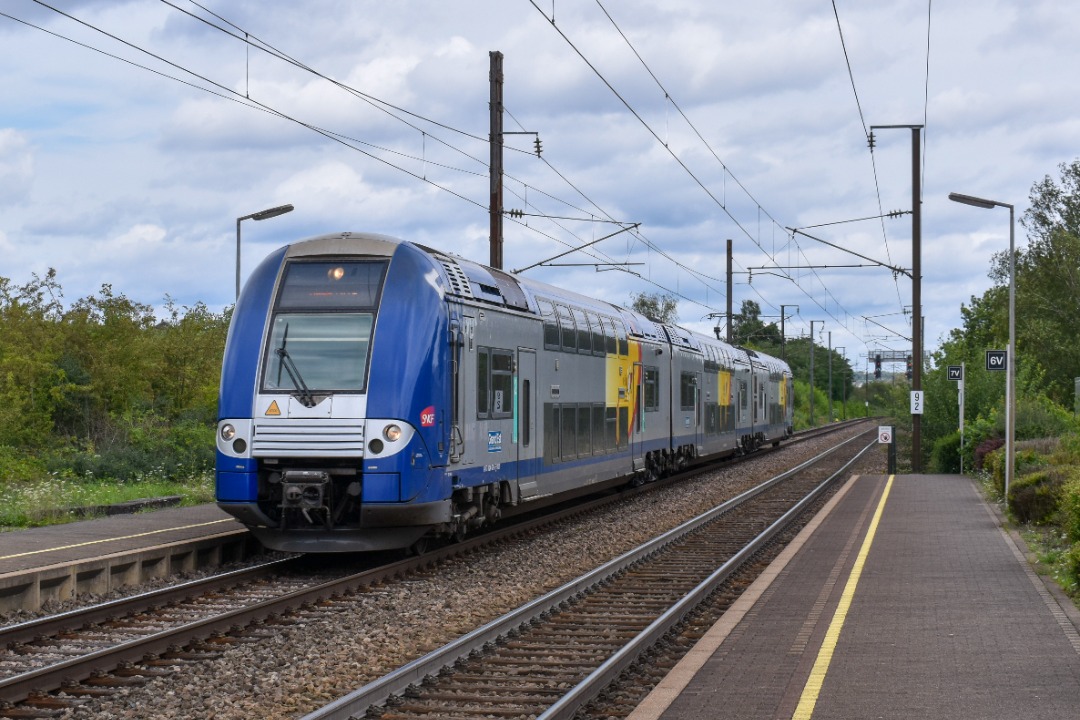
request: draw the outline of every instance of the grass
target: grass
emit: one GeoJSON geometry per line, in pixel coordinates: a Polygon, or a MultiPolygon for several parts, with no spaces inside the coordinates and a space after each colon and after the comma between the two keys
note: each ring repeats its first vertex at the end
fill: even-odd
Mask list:
{"type": "Polygon", "coordinates": [[[204,473],[184,480],[172,480],[150,475],[126,482],[89,478],[68,478],[56,476],[41,480],[13,482],[0,482],[0,531],[64,523],[85,519],[86,515],[78,512],[77,508],[113,504],[137,499],[175,495],[182,496],[181,505],[194,505],[214,501],[213,473],[204,473]]]}

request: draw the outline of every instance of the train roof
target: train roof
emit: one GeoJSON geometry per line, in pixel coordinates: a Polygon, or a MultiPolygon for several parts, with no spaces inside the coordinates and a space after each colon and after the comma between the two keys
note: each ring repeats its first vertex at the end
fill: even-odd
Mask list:
{"type": "Polygon", "coordinates": [[[764,354],[733,347],[718,339],[675,325],[658,323],[633,310],[569,290],[486,266],[459,256],[417,243],[375,233],[345,232],[318,236],[292,244],[286,253],[290,257],[351,254],[356,253],[391,256],[399,245],[410,245],[429,256],[444,269],[447,282],[446,294],[487,304],[536,315],[540,314],[537,298],[552,300],[606,315],[618,315],[625,323],[630,335],[657,342],[664,342],[703,353],[703,346],[721,347],[747,354],[774,370],[788,367],[783,361],[764,354]]]}

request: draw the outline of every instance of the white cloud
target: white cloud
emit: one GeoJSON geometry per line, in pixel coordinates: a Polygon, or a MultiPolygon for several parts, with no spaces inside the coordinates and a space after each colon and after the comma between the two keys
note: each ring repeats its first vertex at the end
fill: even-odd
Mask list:
{"type": "Polygon", "coordinates": [[[9,128],[0,130],[0,206],[14,204],[28,197],[34,176],[34,158],[25,134],[9,128]]]}
{"type": "Polygon", "coordinates": [[[164,228],[150,224],[138,224],[118,235],[102,242],[100,248],[102,252],[110,256],[114,260],[120,260],[128,258],[134,259],[154,255],[159,253],[167,237],[167,232],[164,228]]]}
{"type": "MultiPolygon", "coordinates": [[[[879,335],[861,316],[897,314],[910,300],[910,282],[879,270],[806,270],[805,265],[853,262],[841,252],[801,238],[796,249],[785,229],[911,208],[910,132],[881,130],[871,158],[862,126],[927,122],[923,191],[923,256],[926,336],[932,342],[959,321],[959,305],[986,289],[989,258],[1007,238],[1007,217],[949,204],[946,193],[958,191],[1016,202],[1019,215],[1031,184],[1077,156],[1080,145],[1080,49],[1066,39],[1080,21],[1080,7],[1040,0],[1028,5],[964,0],[932,9],[928,84],[925,2],[839,4],[847,59],[830,5],[810,1],[766,4],[624,1],[607,8],[672,97],[662,91],[594,3],[539,3],[556,25],[527,3],[310,0],[304,3],[237,1],[223,11],[233,23],[325,74],[453,130],[402,113],[403,123],[346,92],[156,2],[76,3],[72,12],[209,78],[311,124],[369,143],[359,152],[268,114],[251,110],[9,22],[1,23],[0,96],[5,99],[0,144],[0,239],[5,273],[18,279],[56,265],[68,297],[84,296],[104,282],[150,304],[166,295],[219,307],[232,301],[234,218],[289,201],[297,211],[244,230],[244,271],[273,247],[320,232],[367,230],[398,235],[487,262],[488,51],[504,51],[506,130],[539,132],[544,159],[530,155],[532,136],[506,136],[506,206],[570,217],[607,214],[639,222],[654,250],[624,234],[595,247],[596,261],[643,262],[627,269],[685,297],[679,311],[689,324],[723,304],[724,239],[734,238],[739,271],[775,262],[794,265],[797,283],[763,274],[736,278],[735,305],[752,298],[770,315],[781,302],[802,307],[788,328],[793,335],[822,319],[854,357],[879,335]],[[659,144],[556,30],[562,30],[659,137],[659,144]],[[679,115],[682,109],[711,146],[706,148],[679,115]],[[662,146],[665,141],[697,178],[692,178],[662,146]],[[671,259],[716,279],[698,279],[671,259]],[[850,60],[862,118],[847,71],[850,60]],[[459,193],[457,197],[403,171],[459,193]]],[[[507,266],[521,267],[613,231],[605,224],[532,218],[505,226],[507,266]]],[[[903,267],[910,267],[910,217],[811,230],[830,241],[903,267]]],[[[635,275],[584,268],[532,269],[528,275],[625,303],[633,291],[663,291],[635,275]]],[[[112,52],[115,44],[36,8],[27,17],[112,52]]],[[[155,62],[124,48],[133,61],[155,62]]]]}

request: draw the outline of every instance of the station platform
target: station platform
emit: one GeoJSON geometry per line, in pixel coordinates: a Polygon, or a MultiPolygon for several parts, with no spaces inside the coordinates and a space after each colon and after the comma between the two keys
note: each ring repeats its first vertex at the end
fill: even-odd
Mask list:
{"type": "Polygon", "coordinates": [[[1000,718],[1080,718],[1080,613],[1058,587],[1045,583],[1032,569],[1019,536],[1003,529],[1000,514],[984,501],[971,479],[961,476],[902,475],[853,477],[814,520],[631,714],[630,720],[696,720],[718,718],[939,718],[953,720],[1000,718]]]}
{"type": "Polygon", "coordinates": [[[0,613],[18,609],[35,610],[48,600],[68,600],[87,593],[101,594],[120,587],[140,584],[150,578],[161,577],[242,559],[260,547],[241,524],[213,504],[106,517],[64,524],[0,533],[0,613]]]}

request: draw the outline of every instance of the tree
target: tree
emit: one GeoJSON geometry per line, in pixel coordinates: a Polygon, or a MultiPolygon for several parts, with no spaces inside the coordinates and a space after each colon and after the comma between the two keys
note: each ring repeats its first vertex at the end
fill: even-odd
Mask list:
{"type": "Polygon", "coordinates": [[[51,268],[43,279],[34,273],[31,281],[21,286],[13,286],[7,278],[0,277],[0,445],[39,447],[48,446],[58,401],[67,384],[66,375],[57,365],[63,345],[58,323],[61,311],[61,292],[55,278],[55,271],[51,268]]]}
{"type": "Polygon", "coordinates": [[[641,292],[632,294],[632,309],[653,321],[664,324],[674,324],[678,323],[677,300],[672,294],[652,294],[641,292]]]}
{"type": "Polygon", "coordinates": [[[766,325],[760,318],[761,311],[760,306],[756,301],[748,300],[743,300],[739,312],[734,314],[732,320],[732,340],[735,345],[748,345],[759,348],[765,345],[774,345],[779,346],[781,340],[780,333],[775,323],[766,325]]]}
{"type": "MultiPolygon", "coordinates": [[[[1053,432],[1057,418],[1047,408],[1052,404],[1072,408],[1074,378],[1080,376],[1080,345],[1075,342],[1080,295],[1080,159],[1059,165],[1060,177],[1057,181],[1048,176],[1033,184],[1029,197],[1030,206],[1020,220],[1028,235],[1028,247],[1016,249],[1016,350],[1014,359],[1017,381],[1017,439],[1053,432]]],[[[923,424],[927,449],[940,439],[944,448],[950,435],[956,433],[958,413],[955,384],[946,379],[944,365],[967,362],[968,372],[965,381],[965,456],[970,464],[972,448],[984,439],[997,438],[1004,434],[1005,374],[981,372],[987,349],[1004,347],[1008,341],[1009,253],[1004,251],[994,255],[989,274],[995,285],[960,308],[963,327],[952,330],[934,359],[937,368],[926,375],[924,387],[929,397],[943,397],[944,402],[928,402],[923,424]]]]}
{"type": "MultiPolygon", "coordinates": [[[[1076,344],[1077,313],[1080,308],[1080,159],[1059,165],[1060,181],[1056,182],[1048,176],[1033,185],[1029,196],[1030,206],[1020,221],[1028,234],[1028,247],[1016,252],[1016,368],[1019,373],[1025,365],[1044,370],[1045,388],[1036,388],[1059,404],[1072,406],[1073,378],[1080,376],[1080,344],[1076,344]]],[[[1007,250],[995,255],[990,275],[1003,295],[1007,293],[1009,281],[1009,258],[1007,250]]],[[[995,323],[996,339],[1003,344],[1007,336],[1007,305],[999,312],[1000,324],[995,323]]]]}

